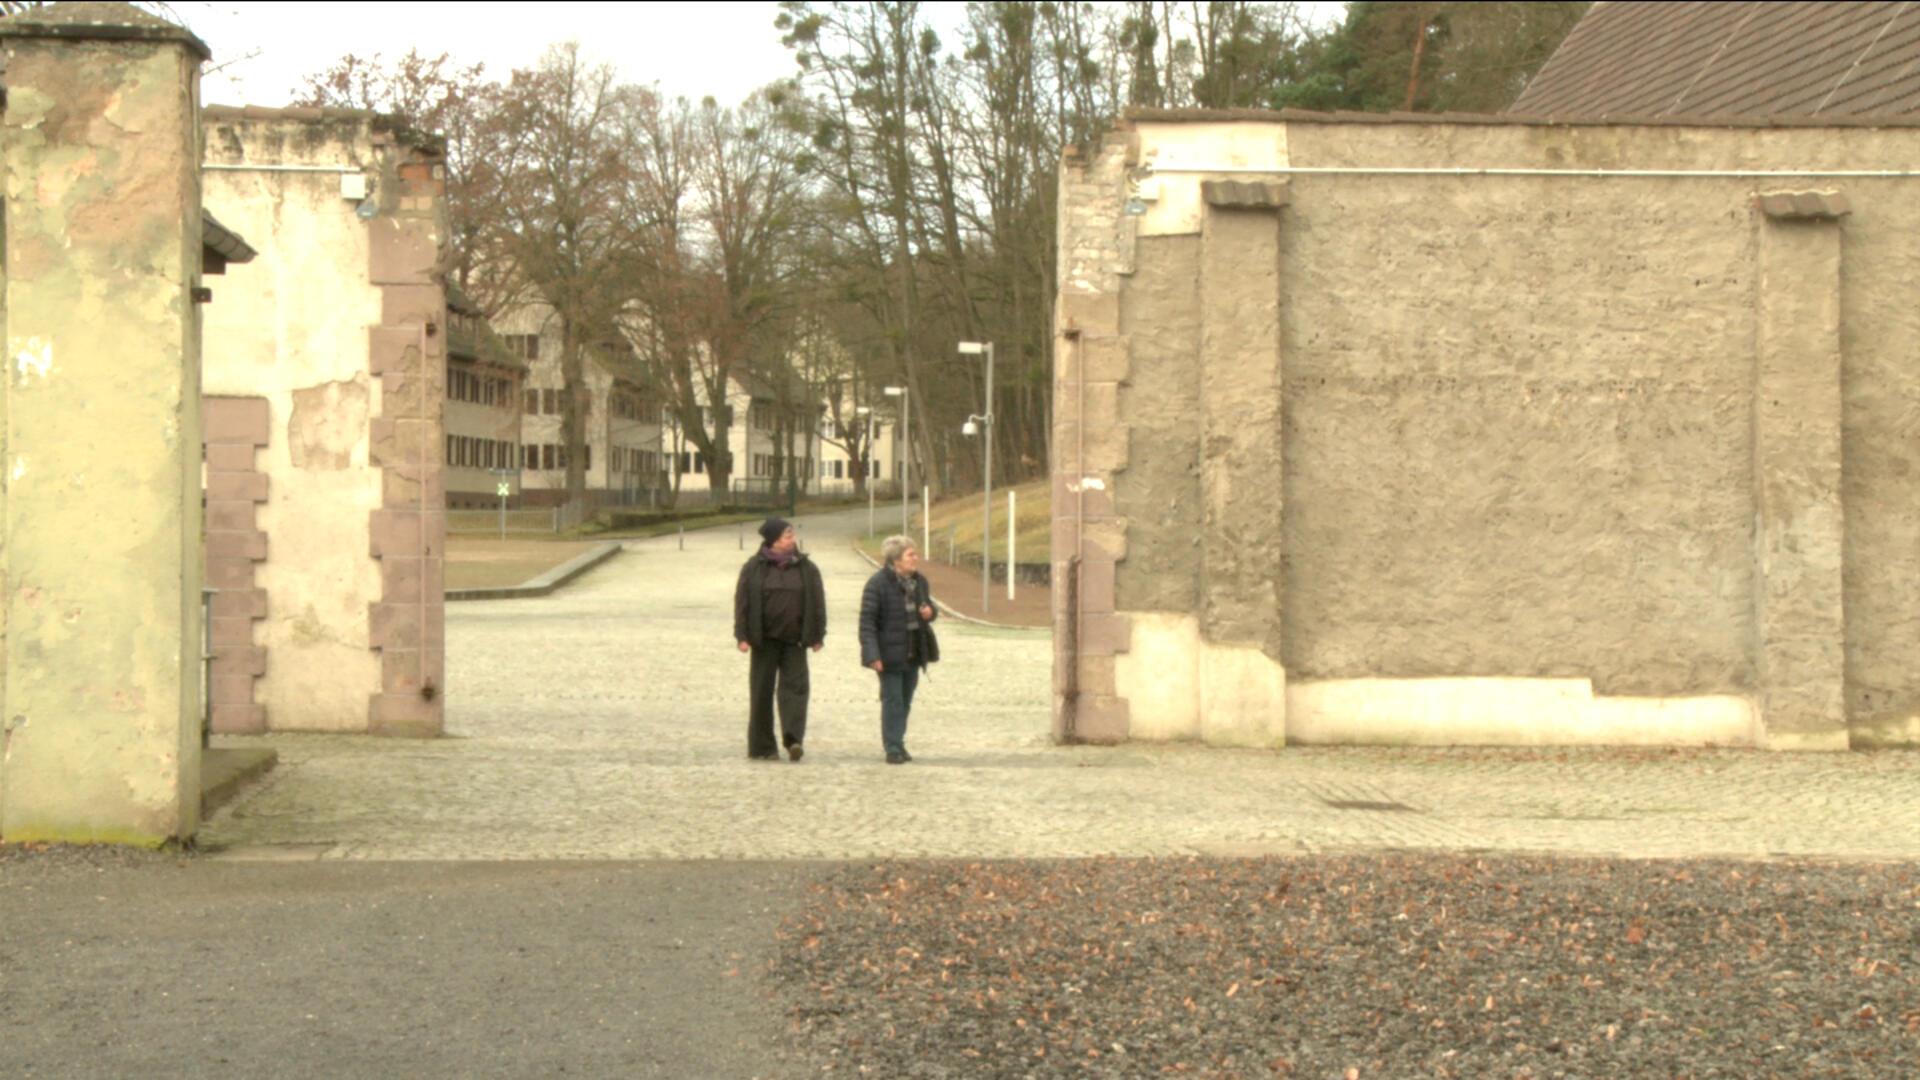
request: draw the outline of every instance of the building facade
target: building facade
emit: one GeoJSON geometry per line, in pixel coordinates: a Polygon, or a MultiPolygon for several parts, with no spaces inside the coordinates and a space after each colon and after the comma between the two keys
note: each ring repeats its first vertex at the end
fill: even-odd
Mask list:
{"type": "MultiPolygon", "coordinates": [[[[642,506],[656,503],[667,484],[660,407],[629,344],[611,340],[586,347],[583,365],[586,387],[583,416],[586,485],[590,502],[597,506],[642,506]]],[[[493,320],[508,351],[526,361],[529,371],[520,398],[521,447],[515,491],[516,505],[555,506],[565,500],[568,451],[561,433],[564,382],[561,365],[562,341],[557,318],[547,304],[531,303],[517,306],[493,320]]]]}
{"type": "Polygon", "coordinates": [[[444,460],[447,509],[487,509],[500,505],[500,485],[507,485],[507,498],[512,499],[522,459],[522,407],[529,362],[509,348],[492,330],[480,309],[457,289],[449,285],[444,460]]]}

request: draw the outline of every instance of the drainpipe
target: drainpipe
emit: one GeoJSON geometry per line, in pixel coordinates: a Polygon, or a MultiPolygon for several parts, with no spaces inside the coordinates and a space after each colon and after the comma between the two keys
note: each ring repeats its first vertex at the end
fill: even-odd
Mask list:
{"type": "Polygon", "coordinates": [[[1835,169],[1773,170],[1598,169],[1474,167],[1288,166],[1145,162],[1140,168],[1148,174],[1188,174],[1339,175],[1432,176],[1453,177],[1476,176],[1613,178],[1748,178],[1771,179],[1857,178],[1891,179],[1920,178],[1920,170],[1857,170],[1835,169]]]}
{"type": "Polygon", "coordinates": [[[1080,330],[1071,328],[1063,332],[1072,357],[1076,399],[1076,441],[1074,477],[1075,506],[1074,515],[1074,552],[1068,562],[1067,587],[1067,665],[1062,740],[1071,744],[1077,738],[1077,714],[1080,698],[1079,675],[1082,609],[1079,585],[1084,552],[1085,409],[1085,384],[1080,330]]]}

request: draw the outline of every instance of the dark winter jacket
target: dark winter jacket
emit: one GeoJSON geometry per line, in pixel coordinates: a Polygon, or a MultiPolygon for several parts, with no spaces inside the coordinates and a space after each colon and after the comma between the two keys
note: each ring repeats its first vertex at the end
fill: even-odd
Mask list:
{"type": "MultiPolygon", "coordinates": [[[[735,639],[758,649],[765,645],[765,599],[764,576],[774,567],[762,553],[756,553],[744,565],[738,579],[734,601],[735,617],[735,639]]],[[[800,645],[810,648],[822,644],[827,631],[827,610],[821,573],[805,554],[796,553],[794,565],[800,569],[805,581],[805,596],[800,645]]]]}
{"type": "MultiPolygon", "coordinates": [[[[893,569],[883,567],[870,578],[863,592],[860,615],[861,664],[868,668],[876,661],[882,662],[886,669],[895,670],[907,667],[910,656],[913,664],[922,668],[939,660],[939,648],[930,620],[918,629],[918,646],[910,652],[909,639],[913,632],[905,608],[903,590],[893,569]]],[[[916,573],[913,577],[917,607],[927,607],[938,618],[938,611],[931,602],[928,584],[924,577],[916,573]]]]}

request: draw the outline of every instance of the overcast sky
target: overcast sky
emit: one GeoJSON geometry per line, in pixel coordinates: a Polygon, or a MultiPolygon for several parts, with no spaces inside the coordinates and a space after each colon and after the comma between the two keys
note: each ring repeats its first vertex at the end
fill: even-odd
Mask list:
{"type": "MultiPolygon", "coordinates": [[[[688,3],[575,2],[427,4],[359,2],[243,2],[239,0],[172,0],[170,10],[207,42],[215,56],[203,84],[203,101],[209,104],[285,106],[306,77],[348,54],[402,56],[412,47],[431,57],[444,52],[465,63],[483,62],[491,76],[502,77],[513,68],[530,66],[551,43],[578,39],[589,56],[613,64],[627,81],[658,85],[665,94],[698,99],[709,94],[726,103],[737,102],[762,85],[795,72],[795,65],[773,24],[779,8],[775,2],[688,3]]],[[[945,39],[965,19],[963,2],[924,4],[945,39]]],[[[1337,20],[1344,3],[1306,3],[1307,17],[1316,24],[1337,20]]]]}

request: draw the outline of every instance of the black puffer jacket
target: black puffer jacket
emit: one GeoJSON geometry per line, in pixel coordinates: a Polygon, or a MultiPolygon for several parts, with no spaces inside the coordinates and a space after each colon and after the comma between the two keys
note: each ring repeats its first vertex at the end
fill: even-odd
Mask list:
{"type": "MultiPolygon", "coordinates": [[[[876,661],[882,662],[887,670],[903,668],[909,663],[909,641],[910,629],[898,577],[891,569],[883,567],[870,578],[863,591],[860,618],[861,664],[868,668],[876,661]]],[[[914,663],[921,668],[940,659],[937,639],[929,621],[919,628],[919,645],[913,656],[914,663]]],[[[917,597],[916,606],[930,609],[935,620],[940,614],[931,602],[929,586],[925,578],[917,573],[912,576],[917,597]]]]}
{"type": "MultiPolygon", "coordinates": [[[[757,553],[744,564],[737,582],[735,600],[735,640],[745,642],[756,649],[764,646],[764,610],[765,590],[762,586],[762,578],[771,565],[762,554],[757,553]]],[[[801,646],[812,647],[822,644],[827,630],[827,612],[821,573],[805,554],[796,553],[796,564],[801,571],[805,582],[801,646]]]]}

